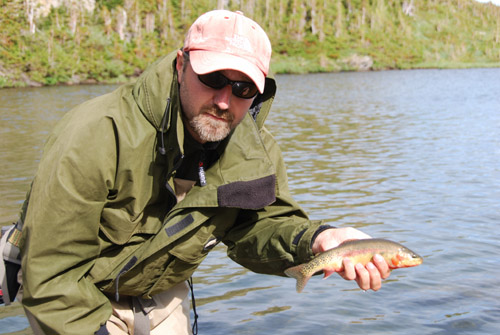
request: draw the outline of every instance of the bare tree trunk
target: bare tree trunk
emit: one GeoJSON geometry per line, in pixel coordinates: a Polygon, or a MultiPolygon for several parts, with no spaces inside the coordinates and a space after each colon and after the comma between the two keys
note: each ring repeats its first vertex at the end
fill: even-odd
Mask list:
{"type": "Polygon", "coordinates": [[[53,52],[52,52],[54,37],[54,33],[53,29],[51,29],[50,34],[50,36],[47,43],[47,47],[48,61],[47,59],[50,68],[53,68],[54,63],[53,58],[53,52]]]}
{"type": "Polygon", "coordinates": [[[319,41],[324,43],[326,35],[325,30],[325,14],[327,11],[328,2],[327,0],[323,0],[323,7],[319,14],[319,23],[318,21],[319,29],[319,41]]]}
{"type": "Polygon", "coordinates": [[[36,30],[36,26],[34,20],[34,10],[35,4],[34,6],[33,0],[26,0],[24,1],[26,16],[28,19],[29,26],[29,30],[30,34],[35,34],[36,30]]]}
{"type": "Polygon", "coordinates": [[[249,0],[245,2],[246,4],[244,10],[243,10],[246,16],[253,18],[254,17],[255,7],[255,0],[249,0]]]}
{"type": "Polygon", "coordinates": [[[78,17],[78,11],[76,7],[76,5],[72,5],[70,9],[70,20],[69,24],[70,30],[73,35],[75,34],[77,25],[78,17]]]}
{"type": "Polygon", "coordinates": [[[311,12],[311,31],[313,35],[317,35],[318,34],[317,21],[318,20],[317,16],[317,12],[316,5],[317,5],[316,0],[310,0],[311,12]]]}
{"type": "Polygon", "coordinates": [[[270,0],[266,0],[265,3],[265,13],[264,22],[269,22],[270,13],[271,15],[272,13],[272,9],[271,5],[270,0]]]}
{"type": "Polygon", "coordinates": [[[145,23],[145,27],[146,33],[150,33],[154,32],[155,26],[155,14],[153,13],[148,13],[146,14],[145,23]]]}
{"type": "Polygon", "coordinates": [[[108,36],[111,34],[112,30],[112,20],[111,15],[108,9],[104,5],[104,7],[101,12],[101,13],[104,23],[106,34],[108,36]]]}
{"type": "Polygon", "coordinates": [[[187,13],[185,6],[186,8],[185,0],[181,0],[180,8],[181,10],[181,22],[185,22],[186,20],[187,15],[186,11],[187,13]]]}
{"type": "Polygon", "coordinates": [[[313,35],[318,35],[319,41],[323,42],[325,38],[325,32],[324,27],[325,15],[327,4],[327,0],[310,0],[311,12],[311,31],[313,35]]]}
{"type": "Polygon", "coordinates": [[[117,10],[117,31],[121,41],[125,39],[125,32],[127,21],[127,14],[124,8],[120,7],[119,7],[115,10],[117,10]]]}
{"type": "Polygon", "coordinates": [[[55,16],[56,26],[59,30],[61,27],[59,20],[59,14],[56,10],[55,12],[55,16]]]}
{"type": "Polygon", "coordinates": [[[296,30],[294,29],[296,25],[297,9],[297,0],[294,0],[292,4],[292,12],[290,16],[290,19],[288,23],[287,29],[287,33],[289,36],[293,34],[294,35],[296,34],[296,30]]]}
{"type": "Polygon", "coordinates": [[[168,0],[162,0],[158,1],[158,5],[160,33],[163,40],[174,39],[176,34],[174,21],[173,18],[173,13],[172,6],[168,0]]]}
{"type": "Polygon", "coordinates": [[[290,21],[288,25],[288,30],[289,34],[294,36],[296,40],[301,41],[304,39],[306,20],[307,13],[305,5],[302,0],[295,0],[293,1],[291,17],[290,21]]]}
{"type": "Polygon", "coordinates": [[[171,10],[168,10],[168,23],[170,35],[174,37],[175,39],[176,32],[174,20],[173,15],[173,10],[169,9],[171,10]]]}
{"type": "Polygon", "coordinates": [[[134,18],[133,28],[134,36],[136,37],[140,37],[141,35],[141,20],[139,10],[140,9],[136,8],[134,18]]]}
{"type": "MultiPolygon", "coordinates": [[[[279,33],[278,34],[278,38],[282,36],[282,32],[284,32],[280,29],[281,25],[281,22],[284,22],[284,19],[286,11],[286,1],[284,0],[280,0],[279,9],[279,10],[278,28],[279,33]]],[[[287,29],[286,27],[285,29],[287,29]]],[[[284,24],[283,25],[284,27],[284,24]]]]}
{"type": "MultiPolygon", "coordinates": [[[[497,12],[497,27],[495,39],[496,44],[500,43],[500,10],[498,11],[497,12]]],[[[499,49],[499,53],[498,57],[500,58],[500,51],[499,49]]]]}
{"type": "Polygon", "coordinates": [[[413,0],[412,0],[408,3],[407,1],[404,1],[403,6],[403,13],[408,16],[414,16],[414,5],[413,0]]]}
{"type": "Polygon", "coordinates": [[[301,41],[303,41],[305,36],[305,28],[307,23],[306,19],[307,15],[307,10],[306,5],[304,2],[300,1],[300,9],[299,22],[298,35],[298,39],[301,41]]]}
{"type": "Polygon", "coordinates": [[[362,12],[360,24],[361,38],[362,43],[366,42],[365,41],[365,33],[366,11],[366,2],[363,2],[362,12]]]}
{"type": "Polygon", "coordinates": [[[163,1],[159,1],[157,7],[158,7],[159,21],[160,31],[161,37],[164,41],[168,39],[168,31],[167,27],[168,15],[168,7],[167,0],[161,0],[163,1]]]}
{"type": "Polygon", "coordinates": [[[343,33],[343,7],[342,0],[338,0],[337,3],[337,17],[335,21],[335,37],[340,37],[343,33]]]}

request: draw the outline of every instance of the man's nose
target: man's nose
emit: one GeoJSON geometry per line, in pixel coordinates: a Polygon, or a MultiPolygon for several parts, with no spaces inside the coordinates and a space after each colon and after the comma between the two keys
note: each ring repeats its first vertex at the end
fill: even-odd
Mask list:
{"type": "Polygon", "coordinates": [[[230,85],[227,85],[221,89],[219,89],[214,97],[214,102],[221,110],[225,110],[229,109],[230,104],[232,95],[232,89],[230,85]]]}

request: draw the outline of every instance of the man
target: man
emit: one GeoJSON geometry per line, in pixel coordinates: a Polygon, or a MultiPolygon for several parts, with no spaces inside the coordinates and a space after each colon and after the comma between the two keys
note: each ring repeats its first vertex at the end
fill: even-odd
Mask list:
{"type": "MultiPolygon", "coordinates": [[[[284,163],[277,144],[263,125],[276,91],[275,81],[269,74],[271,47],[268,37],[259,25],[238,12],[212,11],[198,18],[187,34],[183,48],[159,60],[133,84],[123,86],[111,93],[84,103],[67,113],[49,137],[18,226],[22,224],[23,307],[36,334],[190,334],[188,291],[186,282],[211,249],[221,241],[227,246],[229,258],[255,272],[283,276],[285,268],[308,261],[317,253],[335,246],[347,239],[366,238],[366,234],[352,228],[336,229],[311,220],[290,196],[284,163]]],[[[366,266],[345,261],[344,279],[355,280],[362,289],[379,290],[382,279],[389,275],[388,265],[380,256],[366,266]]]]}

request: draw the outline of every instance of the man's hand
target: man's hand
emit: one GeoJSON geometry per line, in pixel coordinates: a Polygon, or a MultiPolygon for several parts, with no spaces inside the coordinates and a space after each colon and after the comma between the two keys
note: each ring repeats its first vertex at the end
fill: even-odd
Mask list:
{"type": "MultiPolygon", "coordinates": [[[[376,291],[381,288],[382,280],[388,278],[390,274],[389,266],[382,256],[377,254],[373,258],[373,262],[369,262],[365,267],[361,264],[353,264],[348,258],[344,259],[344,270],[338,274],[346,280],[355,280],[360,288],[366,291],[370,289],[376,291]]],[[[320,233],[316,238],[313,244],[312,249],[313,253],[316,254],[335,247],[347,240],[358,239],[366,239],[371,237],[357,229],[349,227],[347,228],[342,228],[328,229],[320,233]]]]}

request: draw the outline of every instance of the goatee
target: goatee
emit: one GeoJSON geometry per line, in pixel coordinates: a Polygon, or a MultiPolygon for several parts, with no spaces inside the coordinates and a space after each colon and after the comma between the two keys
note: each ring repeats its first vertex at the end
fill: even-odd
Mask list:
{"type": "Polygon", "coordinates": [[[219,109],[215,106],[211,107],[203,108],[200,114],[192,118],[189,122],[190,126],[198,135],[202,141],[213,142],[221,141],[228,136],[232,129],[233,117],[228,111],[219,109]]]}

